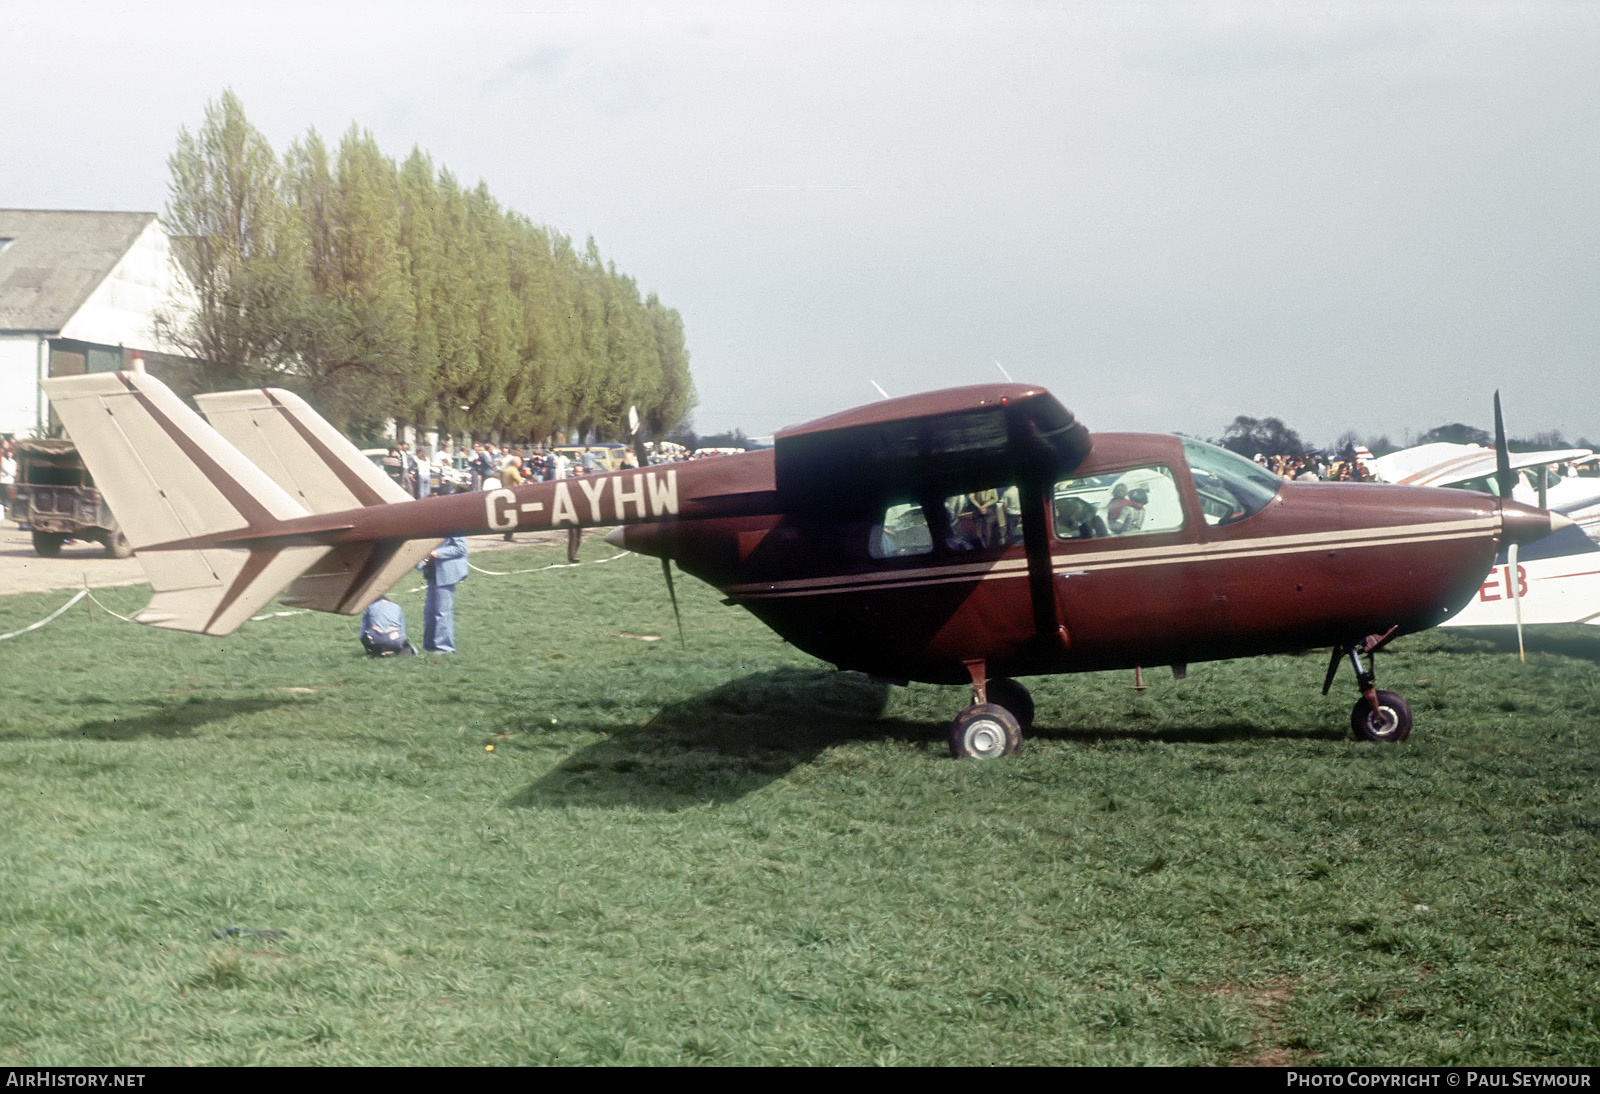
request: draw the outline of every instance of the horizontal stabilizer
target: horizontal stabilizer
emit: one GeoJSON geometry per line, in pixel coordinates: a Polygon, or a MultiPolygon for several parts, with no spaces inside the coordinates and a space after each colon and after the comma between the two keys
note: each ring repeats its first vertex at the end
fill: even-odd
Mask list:
{"type": "Polygon", "coordinates": [[[156,592],[148,605],[136,615],[136,621],[155,627],[217,635],[230,634],[274,599],[282,588],[331,550],[323,545],[284,548],[229,549],[135,552],[156,592]]]}
{"type": "Polygon", "coordinates": [[[438,543],[433,540],[378,540],[340,545],[307,570],[284,591],[280,599],[284,605],[349,615],[358,614],[413,569],[438,543]]]}

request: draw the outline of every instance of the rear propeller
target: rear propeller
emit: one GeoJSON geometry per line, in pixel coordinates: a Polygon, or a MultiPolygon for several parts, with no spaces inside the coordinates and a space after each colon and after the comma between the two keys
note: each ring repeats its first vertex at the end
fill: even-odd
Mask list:
{"type": "Polygon", "coordinates": [[[680,639],[680,645],[686,648],[686,642],[678,602],[676,597],[670,557],[664,554],[661,559],[664,578],[672,605],[680,639]]]}
{"type": "MultiPolygon", "coordinates": [[[[1502,510],[1505,499],[1510,498],[1515,484],[1515,477],[1510,465],[1509,454],[1503,422],[1500,395],[1497,389],[1494,396],[1494,416],[1497,489],[1502,510]]],[[[1508,553],[1509,580],[1515,615],[1519,652],[1522,662],[1526,663],[1518,566],[1518,545],[1514,541],[1509,544],[1508,553]]]]}
{"type": "MultiPolygon", "coordinates": [[[[628,413],[630,437],[635,459],[642,466],[647,459],[643,428],[643,424],[635,406],[630,406],[628,413]]],[[[672,572],[670,551],[661,555],[663,575],[672,605],[681,645],[687,648],[672,572]]]]}

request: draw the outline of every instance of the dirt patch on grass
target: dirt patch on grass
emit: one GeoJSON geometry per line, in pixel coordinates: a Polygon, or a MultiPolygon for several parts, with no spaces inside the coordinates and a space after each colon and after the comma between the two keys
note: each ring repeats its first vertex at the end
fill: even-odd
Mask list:
{"type": "Polygon", "coordinates": [[[1233,1066],[1282,1067],[1308,1063],[1311,1056],[1284,1043],[1283,1014],[1294,997],[1294,983],[1287,979],[1277,979],[1264,984],[1254,985],[1224,984],[1205,989],[1207,994],[1241,998],[1248,1003],[1258,1019],[1259,1025],[1251,1038],[1251,1050],[1228,1062],[1233,1066]]]}

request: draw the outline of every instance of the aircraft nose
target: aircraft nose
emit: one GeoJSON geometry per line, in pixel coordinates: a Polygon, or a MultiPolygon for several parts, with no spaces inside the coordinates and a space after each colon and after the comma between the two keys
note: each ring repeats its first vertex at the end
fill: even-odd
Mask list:
{"type": "Polygon", "coordinates": [[[1502,504],[1502,528],[1505,541],[1519,545],[1534,542],[1574,523],[1563,515],[1507,499],[1502,504]]]}
{"type": "Polygon", "coordinates": [[[619,549],[626,549],[626,525],[620,525],[610,530],[604,537],[605,542],[612,547],[619,549]]]}

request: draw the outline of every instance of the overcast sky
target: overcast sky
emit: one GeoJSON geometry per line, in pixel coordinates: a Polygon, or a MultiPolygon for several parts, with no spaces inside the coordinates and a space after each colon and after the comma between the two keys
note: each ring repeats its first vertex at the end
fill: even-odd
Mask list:
{"type": "Polygon", "coordinates": [[[874,399],[873,380],[892,394],[1003,378],[1046,384],[1092,428],[1221,433],[1236,414],[1280,417],[1315,444],[1347,431],[1393,435],[1458,420],[1489,427],[1491,391],[1502,387],[1512,435],[1554,429],[1600,439],[1600,3],[1415,3],[593,3],[588,0],[249,3],[0,0],[0,207],[162,210],[177,131],[199,129],[206,105],[230,86],[279,153],[312,126],[334,142],[354,121],[397,160],[419,146],[468,185],[482,179],[503,205],[584,241],[684,316],[700,402],[693,421],[703,433],[739,426],[752,435],[874,399]]]}

